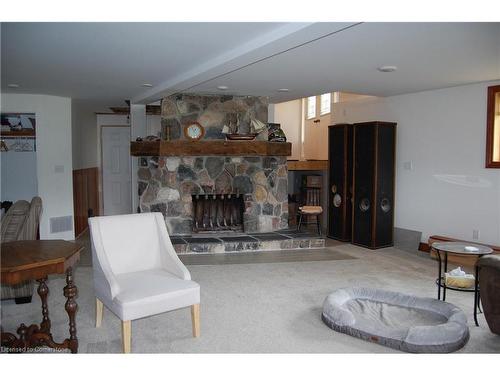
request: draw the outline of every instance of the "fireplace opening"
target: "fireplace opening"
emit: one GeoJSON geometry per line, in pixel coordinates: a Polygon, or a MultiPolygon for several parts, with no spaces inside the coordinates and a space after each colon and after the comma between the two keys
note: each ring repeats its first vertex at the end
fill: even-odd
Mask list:
{"type": "Polygon", "coordinates": [[[201,233],[206,232],[237,231],[244,231],[243,224],[244,201],[242,195],[238,194],[202,194],[198,195],[192,195],[193,211],[193,232],[201,233]]]}

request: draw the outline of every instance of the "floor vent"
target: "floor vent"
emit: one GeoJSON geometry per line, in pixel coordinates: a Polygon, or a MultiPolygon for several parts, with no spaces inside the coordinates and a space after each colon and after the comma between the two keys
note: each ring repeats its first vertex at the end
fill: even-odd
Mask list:
{"type": "Polygon", "coordinates": [[[64,216],[62,217],[56,217],[50,218],[50,233],[56,233],[70,231],[73,229],[73,217],[71,216],[64,216]]]}

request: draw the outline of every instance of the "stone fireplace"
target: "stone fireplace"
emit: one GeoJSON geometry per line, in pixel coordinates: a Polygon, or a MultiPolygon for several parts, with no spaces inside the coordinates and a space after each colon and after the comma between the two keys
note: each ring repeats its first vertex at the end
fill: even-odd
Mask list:
{"type": "Polygon", "coordinates": [[[252,117],[267,123],[267,102],[266,98],[215,96],[175,95],[162,100],[162,128],[170,139],[150,145],[145,142],[134,142],[141,150],[151,146],[161,150],[157,153],[140,151],[135,153],[139,158],[138,182],[139,208],[140,212],[161,212],[164,216],[169,232],[176,235],[219,230],[233,230],[248,233],[269,232],[288,228],[288,188],[286,154],[269,152],[266,132],[260,133],[256,141],[223,141],[222,127],[237,117],[241,133],[247,132],[252,117]],[[197,142],[189,142],[184,139],[182,128],[193,121],[199,122],[206,129],[205,138],[197,142]],[[241,199],[242,214],[224,212],[224,203],[214,203],[224,197],[225,201],[241,199]],[[209,145],[222,147],[223,151],[217,150],[217,154],[213,154],[209,145]],[[267,150],[259,154],[261,149],[267,150]],[[193,148],[197,150],[194,155],[193,148]]]}
{"type": "Polygon", "coordinates": [[[243,223],[244,231],[248,233],[273,231],[288,228],[288,190],[286,157],[230,157],[201,156],[197,157],[156,157],[140,158],[143,166],[138,170],[140,206],[141,212],[161,212],[164,216],[170,233],[181,234],[192,234],[195,215],[193,201],[193,196],[203,199],[210,199],[214,194],[241,195],[244,204],[243,223]]]}

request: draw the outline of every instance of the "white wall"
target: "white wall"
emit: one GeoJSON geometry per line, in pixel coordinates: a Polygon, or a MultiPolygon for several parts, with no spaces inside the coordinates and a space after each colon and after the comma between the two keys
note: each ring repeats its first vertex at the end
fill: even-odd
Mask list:
{"type": "Polygon", "coordinates": [[[301,99],[274,104],[272,114],[271,122],[279,123],[281,124],[281,128],[285,133],[288,142],[292,142],[292,155],[286,158],[290,160],[299,160],[301,153],[301,132],[302,110],[302,103],[301,99]]]}
{"type": "MultiPolygon", "coordinates": [[[[2,201],[6,200],[14,202],[18,200],[26,200],[30,202],[32,198],[38,194],[36,165],[37,161],[36,152],[16,152],[11,149],[7,152],[0,153],[1,163],[1,187],[0,196],[2,201]]],[[[31,140],[29,141],[32,145],[35,142],[31,140]]],[[[11,140],[10,145],[15,141],[11,140]]]]}
{"type": "Polygon", "coordinates": [[[480,230],[479,242],[500,244],[500,170],[485,168],[486,109],[486,96],[487,86],[500,83],[496,81],[384,98],[362,100],[334,105],[334,121],[350,123],[375,120],[397,121],[396,197],[395,226],[424,232],[421,241],[426,241],[429,236],[435,234],[470,240],[474,229],[480,230]]]}
{"type": "Polygon", "coordinates": [[[72,146],[71,99],[67,98],[44,95],[16,94],[1,94],[1,111],[6,112],[27,112],[36,114],[37,171],[38,193],[43,202],[43,210],[40,228],[40,238],[45,239],[74,239],[74,230],[60,233],[50,234],[49,217],[73,216],[72,158],[72,146]]]}
{"type": "MultiPolygon", "coordinates": [[[[332,124],[331,113],[328,113],[324,115],[319,115],[320,105],[319,95],[317,98],[317,109],[318,115],[311,119],[304,119],[304,129],[303,133],[304,137],[303,142],[303,160],[328,160],[328,127],[332,124]]],[[[307,111],[307,99],[304,99],[304,113],[307,111]]]]}
{"type": "Polygon", "coordinates": [[[275,113],[275,104],[271,103],[269,103],[268,108],[268,123],[272,123],[274,121],[275,113]]]}
{"type": "Polygon", "coordinates": [[[146,135],[152,135],[160,137],[161,135],[161,116],[159,115],[146,115],[146,135]]]}
{"type": "Polygon", "coordinates": [[[98,144],[96,136],[97,122],[97,117],[95,113],[95,107],[87,102],[73,99],[72,102],[72,141],[73,169],[93,168],[98,166],[98,144]]]}

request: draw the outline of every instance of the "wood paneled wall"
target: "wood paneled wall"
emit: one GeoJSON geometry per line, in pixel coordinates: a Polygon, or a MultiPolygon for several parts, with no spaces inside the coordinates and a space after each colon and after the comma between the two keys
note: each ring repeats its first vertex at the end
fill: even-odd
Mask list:
{"type": "Polygon", "coordinates": [[[94,168],[90,168],[73,170],[73,187],[75,231],[76,236],[80,235],[88,226],[88,216],[97,216],[100,214],[99,203],[98,181],[99,175],[97,166],[94,168]]]}

